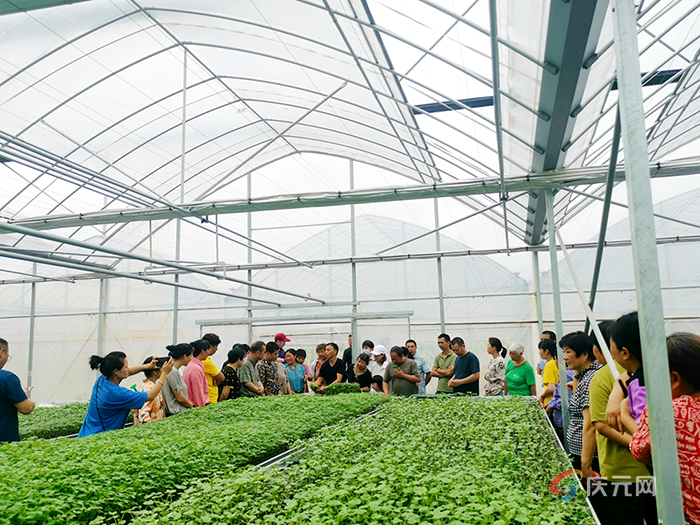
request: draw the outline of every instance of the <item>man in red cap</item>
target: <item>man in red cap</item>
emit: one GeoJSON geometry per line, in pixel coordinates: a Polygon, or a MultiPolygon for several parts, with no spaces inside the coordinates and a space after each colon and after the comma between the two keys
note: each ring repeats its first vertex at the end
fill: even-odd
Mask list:
{"type": "Polygon", "coordinates": [[[283,363],[285,362],[285,354],[284,347],[286,342],[290,342],[290,339],[286,337],[284,333],[278,333],[275,337],[275,343],[279,346],[279,351],[277,361],[283,363]]]}

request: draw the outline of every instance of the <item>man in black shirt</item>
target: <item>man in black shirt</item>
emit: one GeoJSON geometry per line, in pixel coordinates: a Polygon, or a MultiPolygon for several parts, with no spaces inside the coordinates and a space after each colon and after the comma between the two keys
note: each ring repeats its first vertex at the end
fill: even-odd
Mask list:
{"type": "MultiPolygon", "coordinates": [[[[352,353],[352,333],[348,337],[348,348],[345,349],[342,360],[343,360],[346,371],[350,371],[354,364],[352,353]]],[[[342,381],[348,382],[351,380],[347,374],[342,381]]]]}
{"type": "Polygon", "coordinates": [[[331,342],[326,345],[325,351],[327,359],[321,367],[319,375],[318,382],[321,387],[342,382],[345,375],[346,370],[344,362],[337,357],[339,349],[337,344],[331,342]]]}
{"type": "Polygon", "coordinates": [[[478,358],[464,346],[463,338],[457,337],[452,339],[451,344],[452,349],[457,356],[454,366],[454,376],[448,381],[448,386],[453,388],[453,392],[458,393],[471,393],[479,396],[479,387],[480,367],[478,358]]]}

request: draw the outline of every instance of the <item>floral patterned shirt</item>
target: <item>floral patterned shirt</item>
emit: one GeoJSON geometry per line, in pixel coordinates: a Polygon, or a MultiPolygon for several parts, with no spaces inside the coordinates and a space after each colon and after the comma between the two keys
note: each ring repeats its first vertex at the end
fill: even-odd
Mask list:
{"type": "MultiPolygon", "coordinates": [[[[700,399],[686,395],[673,399],[674,418],[676,431],[676,438],[680,471],[683,503],[686,520],[693,525],[700,525],[700,399]]],[[[636,459],[643,460],[651,457],[651,442],[648,415],[648,408],[644,408],[640,418],[638,429],[634,435],[630,444],[630,451],[636,459]]]]}
{"type": "Polygon", "coordinates": [[[484,376],[485,382],[484,390],[485,394],[491,396],[498,395],[504,391],[504,387],[506,364],[504,358],[499,356],[498,358],[492,359],[484,376]]]}
{"type": "Polygon", "coordinates": [[[278,372],[276,362],[270,362],[265,359],[261,359],[256,365],[264,390],[264,395],[268,396],[271,395],[278,395],[280,391],[280,384],[278,380],[278,372]]]}
{"type": "MultiPolygon", "coordinates": [[[[159,393],[153,401],[147,401],[140,410],[135,411],[133,420],[135,425],[146,423],[160,419],[166,418],[165,407],[165,401],[161,392],[159,393]]],[[[137,387],[137,390],[143,392],[149,392],[155,385],[155,383],[149,379],[144,379],[143,383],[137,387]]]]}

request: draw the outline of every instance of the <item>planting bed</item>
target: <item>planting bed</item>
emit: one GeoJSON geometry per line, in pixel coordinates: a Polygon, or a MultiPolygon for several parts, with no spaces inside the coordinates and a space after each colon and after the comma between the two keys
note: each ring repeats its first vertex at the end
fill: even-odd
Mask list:
{"type": "Polygon", "coordinates": [[[72,403],[57,407],[41,407],[35,408],[31,414],[19,417],[19,426],[20,438],[23,440],[31,438],[43,438],[45,439],[69,435],[78,433],[85,418],[88,405],[87,403],[72,403]]]}
{"type": "Polygon", "coordinates": [[[96,522],[129,520],[133,509],[148,507],[163,499],[173,500],[193,480],[214,476],[265,458],[318,429],[365,412],[386,400],[382,395],[347,394],[334,396],[281,396],[268,398],[232,400],[199,409],[193,409],[174,417],[148,424],[77,439],[34,440],[0,446],[0,484],[3,488],[3,497],[0,501],[0,524],[42,524],[88,522],[96,518],[96,522]]]}
{"type": "Polygon", "coordinates": [[[549,488],[552,478],[571,467],[554,439],[540,409],[524,398],[478,399],[457,397],[418,400],[395,399],[373,415],[321,431],[314,437],[297,444],[296,461],[282,468],[250,468],[213,477],[192,486],[173,504],[161,503],[135,516],[134,524],[189,524],[196,523],[329,525],[338,524],[456,525],[461,524],[595,524],[583,492],[567,503],[555,503],[560,496],[551,494],[549,488]]]}

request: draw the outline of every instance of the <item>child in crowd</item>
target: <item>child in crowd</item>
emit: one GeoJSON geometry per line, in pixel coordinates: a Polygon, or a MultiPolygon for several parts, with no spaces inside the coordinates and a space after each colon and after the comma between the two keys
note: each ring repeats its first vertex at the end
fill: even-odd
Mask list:
{"type": "MultiPolygon", "coordinates": [[[[688,522],[694,525],[700,525],[700,451],[698,447],[700,440],[700,336],[688,333],[677,333],[667,337],[671,390],[673,399],[674,415],[684,510],[688,522]]],[[[652,454],[647,407],[644,407],[640,417],[638,427],[630,444],[631,453],[639,460],[649,462],[652,454]]]]}

